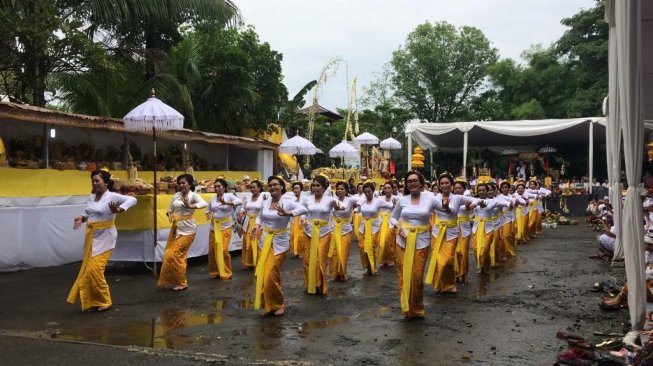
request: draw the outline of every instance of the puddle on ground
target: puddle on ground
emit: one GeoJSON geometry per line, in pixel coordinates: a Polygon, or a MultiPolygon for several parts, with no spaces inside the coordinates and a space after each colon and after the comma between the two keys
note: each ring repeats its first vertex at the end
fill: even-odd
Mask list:
{"type": "Polygon", "coordinates": [[[497,274],[493,271],[492,270],[489,274],[485,275],[478,275],[477,278],[477,286],[478,284],[477,291],[475,297],[477,299],[479,299],[486,294],[488,285],[489,284],[493,282],[497,279],[497,274]]]}
{"type": "Polygon", "coordinates": [[[346,316],[344,317],[339,317],[331,319],[317,321],[305,322],[301,324],[298,329],[299,335],[303,338],[309,335],[311,330],[322,329],[346,323],[350,321],[350,317],[346,316]]]}
{"type": "Polygon", "coordinates": [[[227,299],[225,300],[221,300],[213,302],[213,307],[217,310],[227,310],[248,309],[254,309],[254,301],[246,299],[244,300],[227,299]]]}

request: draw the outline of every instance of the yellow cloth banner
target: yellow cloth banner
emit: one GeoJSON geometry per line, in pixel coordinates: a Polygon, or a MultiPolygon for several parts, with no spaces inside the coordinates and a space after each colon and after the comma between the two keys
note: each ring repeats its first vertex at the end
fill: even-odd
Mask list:
{"type": "MultiPolygon", "coordinates": [[[[446,233],[446,229],[457,225],[457,220],[439,220],[437,218],[434,224],[439,227],[438,234],[436,237],[431,257],[431,262],[430,262],[425,281],[426,284],[433,284],[438,254],[446,233]]],[[[454,261],[457,262],[455,255],[454,256],[454,261]]]]}
{"type": "Polygon", "coordinates": [[[214,241],[215,244],[213,248],[218,267],[218,271],[221,278],[225,278],[229,277],[225,269],[224,256],[223,252],[224,248],[223,238],[222,223],[226,222],[231,220],[231,215],[217,220],[212,218],[214,241]]]}
{"type": "Polygon", "coordinates": [[[409,230],[409,232],[405,242],[405,250],[403,268],[403,280],[402,291],[400,297],[401,306],[403,312],[408,312],[410,308],[409,304],[411,284],[412,284],[412,277],[414,257],[416,252],[416,240],[418,234],[429,231],[430,227],[428,225],[418,226],[413,226],[405,222],[402,227],[409,230]]]}
{"type": "MultiPolygon", "coordinates": [[[[288,229],[284,228],[273,230],[264,226],[263,228],[266,232],[266,237],[263,246],[261,256],[256,266],[255,274],[256,280],[255,309],[260,309],[263,290],[264,271],[268,256],[272,247],[273,240],[275,236],[284,232],[288,229]]],[[[258,243],[254,244],[258,247],[258,243]]]]}
{"type": "Polygon", "coordinates": [[[98,221],[96,222],[87,222],[84,240],[84,253],[81,267],[77,277],[67,297],[67,302],[71,304],[75,302],[79,291],[80,282],[86,274],[87,266],[92,254],[92,250],[93,234],[95,230],[108,229],[115,226],[113,221],[98,221]]]}
{"type": "Polygon", "coordinates": [[[377,273],[376,268],[373,248],[372,231],[372,226],[373,222],[377,219],[376,215],[375,217],[365,219],[364,228],[364,250],[367,255],[368,259],[370,263],[370,269],[373,273],[377,273]]]}
{"type": "MultiPolygon", "coordinates": [[[[0,187],[0,196],[7,197],[37,197],[87,195],[91,194],[90,171],[71,170],[1,168],[0,172],[0,179],[3,183],[0,187]]],[[[240,180],[245,174],[254,179],[260,178],[260,172],[256,171],[195,171],[193,175],[196,180],[205,180],[214,179],[218,176],[223,176],[228,180],[240,180]]],[[[153,171],[138,171],[139,178],[149,183],[153,183],[153,171]]],[[[122,181],[128,181],[128,172],[124,170],[112,170],[111,174],[122,181]]],[[[157,172],[158,179],[164,176],[171,176],[176,177],[185,173],[182,171],[157,172]]]]}
{"type": "Polygon", "coordinates": [[[309,222],[311,222],[312,226],[309,257],[308,290],[308,294],[315,294],[317,285],[318,255],[318,247],[320,235],[320,228],[323,226],[328,225],[328,221],[317,219],[313,219],[309,222]]]}

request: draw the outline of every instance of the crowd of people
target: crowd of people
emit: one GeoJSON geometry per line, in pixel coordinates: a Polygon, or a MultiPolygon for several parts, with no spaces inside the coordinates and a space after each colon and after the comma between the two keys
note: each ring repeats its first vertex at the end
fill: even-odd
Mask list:
{"type": "MultiPolygon", "coordinates": [[[[166,212],[171,224],[158,282],[159,287],[182,291],[189,287],[186,275],[187,252],[195,237],[198,228],[193,213],[203,209],[210,224],[210,233],[207,239],[209,277],[229,281],[234,274],[229,246],[233,233],[243,237],[241,259],[245,269],[253,270],[256,283],[255,308],[263,307],[263,314],[280,316],[286,311],[280,269],[288,256],[303,259],[304,287],[308,294],[328,295],[330,281],[343,282],[348,280],[348,266],[351,244],[357,243],[362,268],[367,276],[374,276],[380,267],[396,267],[402,314],[407,319],[424,317],[424,284],[432,286],[437,293],[456,293],[458,283],[467,283],[472,262],[478,276],[484,276],[511,256],[515,256],[517,244],[527,242],[541,234],[542,199],[551,193],[536,181],[497,182],[477,180],[474,191],[468,189],[468,183],[463,177],[455,178],[447,173],[442,174],[430,185],[418,171],[410,171],[401,181],[389,180],[379,187],[373,182],[330,182],[326,176],[315,176],[310,185],[310,192],[299,182],[290,183],[277,176],[270,176],[265,183],[255,180],[247,183],[252,195],[244,200],[229,192],[228,184],[222,177],[215,180],[215,194],[208,203],[195,190],[195,180],[191,174],[182,174],[177,179],[177,190],[166,212]]],[[[87,223],[84,258],[79,274],[68,300],[72,303],[79,292],[83,311],[106,311],[113,305],[103,272],[116,242],[117,232],[113,223],[116,214],[126,211],[136,203],[135,198],[111,192],[111,177],[106,171],[91,172],[92,192],[87,202],[86,215],[75,217],[74,228],[78,230],[83,222],[87,223]]]]}

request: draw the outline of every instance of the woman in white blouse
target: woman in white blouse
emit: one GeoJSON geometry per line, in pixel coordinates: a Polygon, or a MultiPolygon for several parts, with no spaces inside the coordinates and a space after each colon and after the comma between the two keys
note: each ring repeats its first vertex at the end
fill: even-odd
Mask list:
{"type": "Polygon", "coordinates": [[[336,197],[340,205],[345,209],[334,211],[332,219],[333,228],[333,232],[329,254],[331,259],[330,266],[330,274],[336,281],[345,282],[347,278],[347,267],[353,230],[352,225],[352,212],[356,204],[356,200],[352,197],[347,195],[347,182],[341,181],[336,183],[336,197]]]}
{"type": "Polygon", "coordinates": [[[262,183],[258,180],[255,180],[250,183],[249,187],[252,194],[251,198],[243,203],[243,207],[239,215],[243,220],[243,238],[241,256],[242,262],[246,269],[254,269],[258,259],[258,246],[255,244],[258,242],[258,238],[252,234],[255,224],[256,218],[260,213],[262,202],[266,199],[265,194],[261,194],[263,187],[262,183]]]}
{"type": "Polygon", "coordinates": [[[376,273],[376,254],[378,250],[379,242],[379,233],[381,230],[381,225],[382,221],[379,215],[382,209],[392,210],[397,199],[392,199],[389,203],[385,200],[374,197],[374,183],[370,182],[366,182],[363,186],[364,199],[360,201],[356,210],[361,213],[361,221],[357,229],[359,232],[359,250],[361,258],[361,263],[368,276],[376,273]]]}
{"type": "Polygon", "coordinates": [[[229,249],[232,233],[233,220],[232,218],[236,207],[242,205],[242,201],[238,197],[231,193],[225,192],[228,188],[227,182],[222,178],[217,178],[214,183],[214,186],[216,194],[209,203],[206,212],[206,217],[211,220],[211,224],[209,236],[209,245],[208,256],[210,277],[225,280],[231,280],[233,271],[229,249]]]}
{"type": "Polygon", "coordinates": [[[112,302],[108,285],[104,276],[104,270],[116,244],[117,232],[114,224],[115,214],[123,212],[137,203],[134,197],[120,195],[111,191],[113,183],[108,172],[99,170],[91,173],[92,192],[86,203],[85,215],[74,217],[74,230],[80,229],[82,223],[87,222],[84,244],[83,262],[80,271],[67,299],[68,303],[74,303],[79,292],[82,311],[106,311],[112,306],[112,302]]]}
{"type": "Polygon", "coordinates": [[[430,284],[441,293],[457,292],[455,281],[455,269],[458,264],[456,260],[455,253],[459,235],[458,220],[458,213],[462,205],[466,205],[468,209],[472,209],[476,200],[474,197],[452,194],[452,189],[454,181],[453,177],[449,173],[444,173],[439,176],[437,184],[433,185],[439,187],[440,193],[436,197],[441,206],[435,209],[436,214],[436,218],[433,224],[432,234],[433,238],[433,249],[425,283],[430,284]]]}
{"type": "Polygon", "coordinates": [[[262,302],[264,307],[264,314],[283,315],[285,310],[284,301],[284,295],[281,283],[280,268],[284,261],[290,246],[288,227],[291,217],[295,217],[306,213],[306,208],[293,199],[283,199],[282,196],[285,192],[285,183],[281,177],[272,176],[268,178],[268,187],[271,198],[264,200],[259,214],[256,219],[254,234],[261,236],[258,245],[260,254],[255,273],[256,279],[256,287],[255,308],[259,309],[262,302]]]}
{"type": "Polygon", "coordinates": [[[391,223],[397,230],[397,244],[396,249],[398,280],[402,312],[406,319],[424,317],[425,313],[423,301],[424,270],[431,238],[429,220],[434,209],[438,206],[435,197],[432,193],[422,191],[425,182],[424,178],[419,172],[411,171],[406,174],[404,196],[400,197],[392,213],[391,223]]]}
{"type": "Polygon", "coordinates": [[[312,182],[311,187],[313,195],[307,196],[301,200],[301,204],[307,209],[307,215],[302,239],[304,251],[303,257],[305,285],[309,294],[313,294],[320,293],[325,295],[328,293],[327,270],[327,260],[331,238],[332,230],[330,222],[330,218],[332,210],[340,207],[335,197],[331,196],[326,196],[324,193],[329,184],[323,176],[316,176],[312,182]]]}
{"type": "Polygon", "coordinates": [[[207,205],[203,198],[198,194],[194,192],[195,184],[193,176],[189,174],[182,174],[177,179],[177,186],[179,191],[174,194],[168,209],[167,213],[171,226],[165,250],[160,274],[158,282],[158,287],[166,287],[173,286],[173,290],[178,291],[185,290],[188,286],[186,277],[187,253],[196,236],[197,225],[193,216],[194,210],[203,208],[207,205]]]}

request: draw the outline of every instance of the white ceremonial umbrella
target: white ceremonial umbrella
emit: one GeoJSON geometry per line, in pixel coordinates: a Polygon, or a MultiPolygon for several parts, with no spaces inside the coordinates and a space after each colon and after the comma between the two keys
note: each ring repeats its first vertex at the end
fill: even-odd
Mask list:
{"type": "Polygon", "coordinates": [[[372,134],[368,132],[364,132],[355,138],[360,144],[365,145],[375,145],[379,143],[379,139],[375,136],[372,134]]]}
{"type": "Polygon", "coordinates": [[[343,141],[329,150],[329,157],[335,158],[350,159],[354,159],[358,157],[358,152],[351,144],[344,140],[343,141]]]}
{"type": "Polygon", "coordinates": [[[380,146],[382,149],[391,150],[398,150],[402,148],[402,146],[400,142],[395,139],[391,137],[380,142],[380,146]]]}
{"type": "Polygon", "coordinates": [[[154,255],[153,259],[154,265],[154,272],[156,275],[156,261],[157,231],[158,227],[157,222],[157,179],[156,168],[157,160],[156,137],[156,131],[175,130],[183,129],[184,116],[174,109],[155,97],[155,92],[152,88],[150,98],[145,102],[136,107],[123,117],[125,129],[131,131],[152,131],[153,143],[154,171],[153,170],[154,180],[153,215],[154,231],[154,255]]]}
{"type": "MultiPolygon", "coordinates": [[[[329,157],[335,158],[340,157],[343,161],[346,159],[355,159],[359,156],[359,152],[349,143],[345,139],[341,143],[335,146],[329,150],[329,157]]],[[[345,174],[344,169],[344,164],[342,164],[343,172],[343,179],[345,174]]]]}
{"type": "Polygon", "coordinates": [[[308,140],[302,137],[297,134],[297,135],[287,140],[280,145],[279,146],[279,152],[288,154],[299,155],[316,155],[316,148],[314,144],[308,140]]]}

